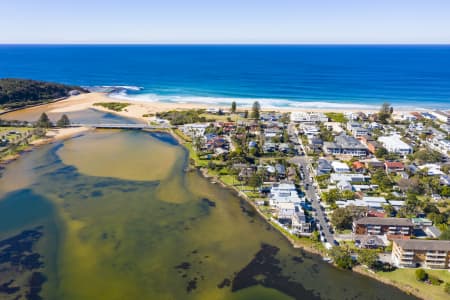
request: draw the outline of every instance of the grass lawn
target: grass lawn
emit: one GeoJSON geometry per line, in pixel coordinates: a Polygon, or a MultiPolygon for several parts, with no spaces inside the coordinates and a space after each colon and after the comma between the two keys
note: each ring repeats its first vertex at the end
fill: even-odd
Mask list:
{"type": "Polygon", "coordinates": [[[16,134],[7,135],[8,133],[12,131],[22,133],[33,130],[33,128],[21,127],[0,127],[0,137],[4,135],[9,142],[13,142],[17,137],[18,139],[18,135],[16,134]]]}
{"type": "Polygon", "coordinates": [[[383,278],[388,279],[394,283],[402,285],[411,287],[420,293],[425,298],[430,300],[445,299],[450,299],[450,295],[445,293],[444,286],[446,282],[450,282],[450,272],[446,270],[424,270],[429,274],[439,278],[444,282],[441,285],[437,286],[422,282],[416,280],[415,275],[416,269],[398,269],[392,272],[376,272],[377,275],[383,278]]]}
{"type": "Polygon", "coordinates": [[[217,121],[226,122],[230,122],[227,120],[231,119],[232,122],[234,122],[242,120],[247,120],[243,118],[236,114],[237,115],[220,115],[214,114],[204,113],[200,115],[200,117],[204,117],[209,120],[210,119],[214,119],[217,121]]]}

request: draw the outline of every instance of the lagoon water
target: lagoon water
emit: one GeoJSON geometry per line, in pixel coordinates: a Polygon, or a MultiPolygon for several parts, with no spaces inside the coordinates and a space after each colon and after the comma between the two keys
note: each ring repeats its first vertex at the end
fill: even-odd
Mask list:
{"type": "MultiPolygon", "coordinates": [[[[65,141],[43,146],[7,166],[0,181],[0,241],[17,236],[24,230],[33,230],[39,233],[32,248],[41,258],[43,265],[34,269],[47,276],[40,293],[43,299],[85,300],[90,299],[360,299],[412,299],[398,290],[357,274],[337,269],[323,262],[317,257],[298,249],[293,249],[287,241],[258,217],[251,208],[230,191],[210,183],[195,171],[185,172],[188,158],[188,152],[169,135],[136,131],[99,130],[65,141]]],[[[16,282],[27,282],[23,278],[29,275],[1,269],[0,278],[18,278],[16,282]]],[[[0,299],[12,299],[15,295],[0,294],[0,299]]]]}
{"type": "Polygon", "coordinates": [[[150,101],[183,102],[196,102],[229,105],[233,99],[239,104],[249,106],[255,100],[259,100],[264,107],[339,108],[378,108],[385,100],[397,107],[450,109],[450,46],[446,45],[345,45],[190,45],[0,45],[0,77],[14,77],[38,79],[87,86],[129,86],[125,91],[114,96],[150,101]]]}

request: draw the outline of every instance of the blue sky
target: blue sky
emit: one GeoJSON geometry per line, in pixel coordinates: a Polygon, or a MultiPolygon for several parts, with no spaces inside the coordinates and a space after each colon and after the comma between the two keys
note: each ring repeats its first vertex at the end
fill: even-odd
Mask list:
{"type": "Polygon", "coordinates": [[[450,43],[450,0],[159,0],[11,0],[0,2],[0,43],[450,43]]]}

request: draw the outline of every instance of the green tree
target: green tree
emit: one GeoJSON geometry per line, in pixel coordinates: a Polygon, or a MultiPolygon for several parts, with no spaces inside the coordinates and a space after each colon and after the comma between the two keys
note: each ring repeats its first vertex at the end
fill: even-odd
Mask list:
{"type": "Polygon", "coordinates": [[[66,127],[70,125],[70,121],[67,115],[65,114],[63,114],[59,120],[57,122],[57,127],[66,127]]]}
{"type": "Polygon", "coordinates": [[[260,116],[260,112],[261,108],[260,103],[257,101],[255,101],[252,106],[252,112],[251,117],[254,119],[258,119],[259,121],[260,116]]]}
{"type": "Polygon", "coordinates": [[[334,227],[340,230],[349,229],[352,227],[353,217],[351,213],[348,209],[344,208],[336,208],[333,212],[331,216],[331,222],[334,227]]]}
{"type": "Polygon", "coordinates": [[[330,257],[334,259],[333,260],[338,267],[345,269],[350,269],[354,266],[354,262],[351,256],[351,254],[349,250],[341,247],[333,247],[329,252],[330,257]]]}
{"type": "Polygon", "coordinates": [[[234,100],[231,104],[231,113],[234,113],[232,114],[236,113],[236,109],[237,105],[235,101],[234,100]]]}
{"type": "Polygon", "coordinates": [[[387,149],[383,147],[379,147],[377,150],[376,148],[375,155],[377,158],[381,158],[385,157],[388,153],[387,149]]]}
{"type": "Polygon", "coordinates": [[[386,102],[384,103],[383,103],[378,114],[378,118],[381,123],[386,124],[387,124],[388,119],[390,118],[393,111],[393,109],[390,105],[390,104],[386,102]]]}
{"type": "Polygon", "coordinates": [[[374,250],[365,249],[361,249],[358,253],[358,261],[362,264],[368,266],[369,268],[373,268],[376,264],[378,260],[378,255],[376,251],[374,250]]]}
{"type": "Polygon", "coordinates": [[[428,276],[428,274],[422,269],[417,269],[415,272],[416,279],[419,281],[423,281],[427,280],[428,276]]]}
{"type": "Polygon", "coordinates": [[[36,124],[37,127],[40,128],[48,128],[52,126],[52,124],[46,113],[44,113],[46,112],[42,113],[36,124]]]}
{"type": "Polygon", "coordinates": [[[393,215],[395,211],[392,205],[390,204],[386,204],[388,205],[383,205],[383,208],[388,217],[393,215]]]}
{"type": "Polygon", "coordinates": [[[448,294],[450,294],[450,283],[446,283],[444,287],[444,291],[448,294]]]}
{"type": "Polygon", "coordinates": [[[354,199],[355,197],[355,195],[353,191],[348,190],[344,190],[341,194],[343,199],[350,200],[354,199]]]}
{"type": "Polygon", "coordinates": [[[249,178],[248,183],[248,185],[254,188],[253,189],[255,192],[256,188],[257,188],[261,186],[263,182],[261,174],[255,173],[249,178]]]}
{"type": "Polygon", "coordinates": [[[323,192],[322,195],[322,199],[329,204],[332,204],[339,200],[343,199],[342,198],[341,192],[337,189],[331,189],[327,192],[323,192]]]}
{"type": "Polygon", "coordinates": [[[373,174],[372,179],[372,183],[378,185],[382,191],[386,191],[391,189],[393,185],[393,183],[386,174],[383,170],[378,170],[373,174]]]}
{"type": "Polygon", "coordinates": [[[320,240],[320,235],[318,231],[314,231],[311,235],[310,237],[312,241],[317,242],[321,241],[320,240]]]}
{"type": "Polygon", "coordinates": [[[439,237],[440,240],[450,240],[450,228],[448,228],[444,231],[443,231],[439,237]]]}

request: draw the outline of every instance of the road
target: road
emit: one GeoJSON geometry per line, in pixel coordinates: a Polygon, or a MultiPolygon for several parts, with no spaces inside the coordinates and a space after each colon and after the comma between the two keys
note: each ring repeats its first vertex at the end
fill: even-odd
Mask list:
{"type": "Polygon", "coordinates": [[[333,245],[334,237],[330,230],[330,228],[325,218],[326,216],[324,210],[321,209],[320,203],[317,197],[317,191],[314,185],[314,181],[312,171],[312,166],[306,152],[303,147],[301,139],[298,136],[298,132],[293,124],[289,124],[288,128],[288,132],[291,137],[294,136],[297,138],[299,146],[298,147],[299,153],[304,153],[304,156],[298,156],[291,159],[290,161],[297,164],[300,169],[304,174],[304,190],[307,198],[311,203],[313,208],[316,213],[316,222],[320,223],[321,231],[320,229],[321,235],[323,234],[326,239],[326,241],[333,245]]]}

